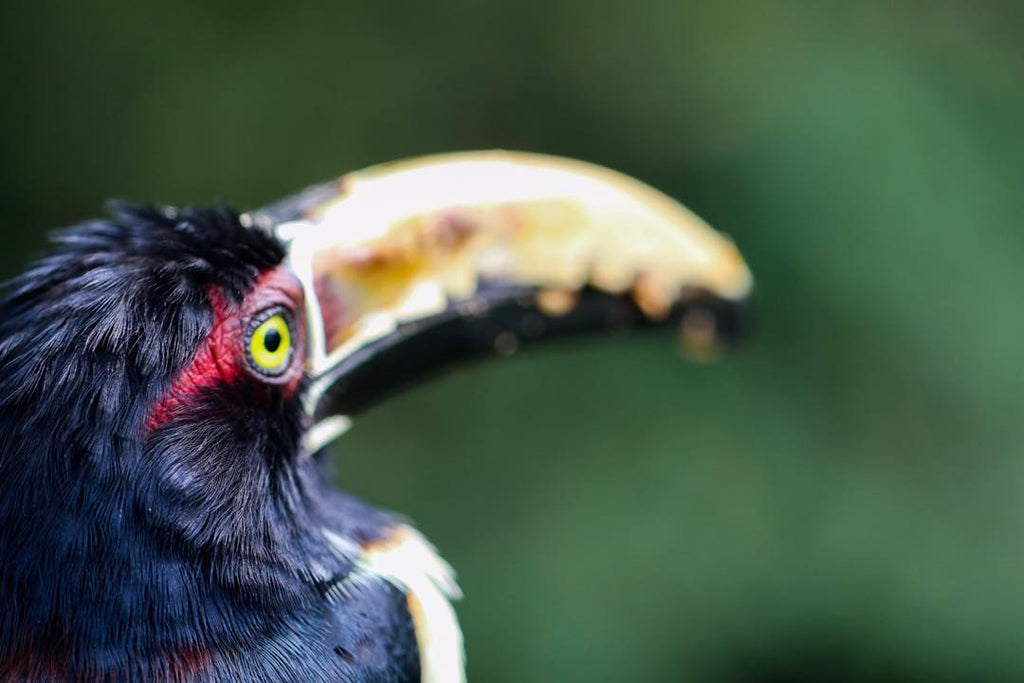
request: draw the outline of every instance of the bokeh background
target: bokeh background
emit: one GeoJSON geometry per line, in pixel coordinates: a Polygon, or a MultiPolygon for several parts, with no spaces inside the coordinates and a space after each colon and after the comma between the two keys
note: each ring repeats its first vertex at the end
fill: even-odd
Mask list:
{"type": "Polygon", "coordinates": [[[668,191],[736,239],[758,277],[756,332],[736,354],[712,366],[687,365],[664,336],[567,342],[457,372],[368,413],[336,449],[340,481],[353,492],[412,516],[459,570],[467,599],[460,605],[472,681],[561,681],[1024,680],[1024,379],[1022,369],[1024,263],[1024,6],[1017,2],[852,2],[631,0],[401,3],[109,2],[5,0],[0,8],[0,230],[0,273],[10,277],[43,245],[47,230],[98,214],[106,197],[252,208],[348,170],[390,159],[445,150],[503,147],[563,154],[617,167],[668,191]]]}

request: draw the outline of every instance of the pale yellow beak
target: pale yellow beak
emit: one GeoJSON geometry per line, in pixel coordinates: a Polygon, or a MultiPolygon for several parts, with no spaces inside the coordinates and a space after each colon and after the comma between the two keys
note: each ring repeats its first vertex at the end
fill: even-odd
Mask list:
{"type": "Polygon", "coordinates": [[[548,331],[614,326],[614,315],[627,325],[678,321],[676,313],[700,302],[717,309],[740,303],[752,290],[752,276],[734,244],[674,200],[637,180],[605,168],[578,161],[528,153],[489,151],[440,155],[387,164],[356,172],[249,215],[249,220],[274,229],[289,244],[291,264],[307,289],[311,347],[310,372],[317,379],[316,400],[332,387],[344,410],[357,410],[370,400],[358,398],[359,392],[384,393],[373,385],[404,383],[414,365],[435,366],[488,346],[502,353],[548,331]]]}

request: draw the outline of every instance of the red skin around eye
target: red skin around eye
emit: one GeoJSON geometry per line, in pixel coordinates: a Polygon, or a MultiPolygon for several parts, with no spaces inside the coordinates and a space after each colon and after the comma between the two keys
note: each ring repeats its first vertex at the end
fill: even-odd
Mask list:
{"type": "Polygon", "coordinates": [[[262,273],[241,304],[237,304],[220,289],[212,287],[206,291],[213,311],[213,324],[209,334],[189,364],[179,374],[162,398],[153,407],[146,420],[146,431],[151,432],[172,419],[179,411],[190,406],[203,389],[249,381],[256,387],[292,396],[297,390],[304,371],[306,340],[304,322],[304,299],[301,284],[285,265],[262,273]],[[277,305],[291,311],[294,322],[293,357],[288,370],[279,377],[266,377],[251,369],[246,351],[246,337],[251,321],[262,312],[277,305]]]}

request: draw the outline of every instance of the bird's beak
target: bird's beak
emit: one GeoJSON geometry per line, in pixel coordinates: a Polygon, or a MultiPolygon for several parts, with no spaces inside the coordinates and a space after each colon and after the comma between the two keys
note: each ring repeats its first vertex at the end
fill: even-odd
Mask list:
{"type": "Polygon", "coordinates": [[[487,352],[506,354],[538,339],[569,332],[670,324],[682,325],[684,345],[699,356],[710,353],[716,342],[735,333],[737,307],[751,292],[752,276],[733,243],[669,197],[628,176],[579,161],[525,153],[471,152],[412,159],[355,172],[248,215],[247,220],[272,229],[289,244],[291,264],[307,291],[312,411],[319,417],[355,414],[385,395],[454,361],[487,352]]]}

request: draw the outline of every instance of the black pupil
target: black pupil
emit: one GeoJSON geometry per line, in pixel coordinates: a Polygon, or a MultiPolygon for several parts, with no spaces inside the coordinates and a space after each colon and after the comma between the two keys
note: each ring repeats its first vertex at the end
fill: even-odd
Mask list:
{"type": "Polygon", "coordinates": [[[264,340],[264,345],[267,351],[273,353],[277,351],[281,345],[282,341],[282,338],[279,330],[275,329],[269,329],[265,335],[264,340]]]}

